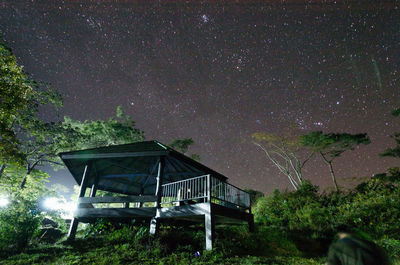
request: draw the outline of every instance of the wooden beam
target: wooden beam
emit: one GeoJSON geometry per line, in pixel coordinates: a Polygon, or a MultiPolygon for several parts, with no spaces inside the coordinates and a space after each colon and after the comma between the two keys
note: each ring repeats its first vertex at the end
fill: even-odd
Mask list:
{"type": "Polygon", "coordinates": [[[89,197],[95,197],[97,191],[97,187],[99,179],[99,177],[97,173],[97,170],[94,164],[93,165],[93,166],[95,170],[96,174],[95,173],[95,178],[91,187],[91,189],[89,197]]]}
{"type": "Polygon", "coordinates": [[[255,231],[254,226],[254,219],[252,215],[250,219],[249,217],[248,224],[249,232],[253,232],[255,231]]]}
{"type": "Polygon", "coordinates": [[[207,200],[208,203],[211,203],[211,176],[209,173],[207,176],[206,188],[207,200]]]}
{"type": "Polygon", "coordinates": [[[209,205],[209,210],[205,215],[205,234],[206,246],[206,250],[212,250],[213,243],[215,235],[215,223],[214,216],[212,212],[212,208],[210,203],[209,205]]]}
{"type": "Polygon", "coordinates": [[[241,220],[248,222],[251,219],[253,219],[253,215],[244,211],[238,210],[240,209],[235,209],[228,207],[227,207],[212,203],[211,206],[213,213],[216,215],[224,216],[229,218],[241,220]]]}
{"type": "Polygon", "coordinates": [[[105,158],[134,157],[155,156],[164,156],[168,154],[168,151],[150,151],[146,152],[137,152],[131,153],[133,152],[113,153],[106,153],[86,154],[62,154],[61,157],[63,160],[74,159],[98,159],[105,158]]]}
{"type": "Polygon", "coordinates": [[[101,197],[86,197],[78,198],[78,202],[81,203],[119,203],[140,202],[154,202],[157,200],[157,196],[151,195],[145,195],[143,196],[123,196],[113,197],[109,196],[101,197]]]}
{"type": "MultiPolygon", "coordinates": [[[[82,197],[85,195],[86,187],[87,180],[89,173],[91,162],[89,161],[90,162],[86,165],[85,166],[83,174],[81,183],[78,197],[82,197]]],[[[70,228],[68,234],[68,240],[73,240],[75,237],[76,231],[79,223],[78,219],[74,217],[71,222],[70,228]]],[[[79,208],[79,204],[78,202],[78,206],[79,208]]]]}
{"type": "Polygon", "coordinates": [[[157,196],[156,206],[157,208],[161,208],[162,189],[163,179],[165,164],[165,158],[163,155],[159,160],[157,176],[157,182],[156,191],[155,195],[157,196]]]}
{"type": "MultiPolygon", "coordinates": [[[[157,181],[156,192],[155,194],[157,198],[156,203],[156,208],[159,209],[161,208],[162,190],[163,179],[165,166],[165,156],[160,156],[158,167],[157,177],[157,181]]],[[[151,235],[155,235],[158,234],[159,226],[159,221],[157,216],[155,216],[151,219],[150,226],[150,231],[149,231],[151,235]]]]}
{"type": "Polygon", "coordinates": [[[78,197],[84,197],[86,191],[87,185],[87,180],[89,173],[89,164],[87,164],[86,166],[85,164],[84,172],[83,174],[81,183],[79,192],[78,197]]]}
{"type": "Polygon", "coordinates": [[[178,206],[174,206],[160,209],[160,218],[172,218],[188,216],[192,216],[205,215],[208,211],[209,213],[210,206],[209,208],[209,203],[197,203],[197,204],[178,206]]]}
{"type": "Polygon", "coordinates": [[[228,178],[225,176],[215,171],[200,163],[195,160],[184,155],[174,150],[171,150],[169,154],[169,156],[173,157],[198,169],[206,174],[210,174],[210,173],[217,178],[221,180],[226,181],[228,178]]]}
{"type": "Polygon", "coordinates": [[[156,207],[145,207],[143,208],[81,208],[77,209],[76,213],[76,217],[83,218],[128,218],[143,217],[150,218],[156,216],[156,207]]]}

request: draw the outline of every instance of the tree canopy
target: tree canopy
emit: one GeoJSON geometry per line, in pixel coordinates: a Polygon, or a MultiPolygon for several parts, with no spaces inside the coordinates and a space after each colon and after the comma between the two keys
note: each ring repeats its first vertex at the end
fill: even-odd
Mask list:
{"type": "Polygon", "coordinates": [[[263,151],[266,156],[278,169],[282,173],[287,176],[289,181],[295,190],[299,188],[303,181],[303,175],[302,171],[305,165],[310,159],[313,153],[308,151],[301,145],[299,136],[294,136],[291,134],[285,134],[281,135],[263,132],[258,132],[253,134],[252,135],[253,143],[263,151]]]}
{"type": "Polygon", "coordinates": [[[334,172],[332,163],[334,159],[338,157],[344,152],[348,150],[354,150],[355,146],[362,144],[369,144],[370,140],[367,134],[359,134],[337,133],[330,133],[326,134],[320,131],[315,132],[311,132],[305,135],[301,136],[301,145],[312,148],[313,152],[320,154],[324,162],[328,165],[333,182],[336,190],[339,190],[334,172]]]}
{"type": "MultiPolygon", "coordinates": [[[[187,153],[190,146],[194,144],[194,140],[191,138],[186,138],[182,139],[174,139],[168,146],[184,154],[186,154],[187,153]]],[[[195,160],[200,161],[200,156],[197,154],[191,154],[190,157],[195,160]]]]}
{"type": "Polygon", "coordinates": [[[0,40],[0,92],[1,96],[0,103],[0,163],[8,162],[16,162],[23,163],[27,154],[23,151],[21,138],[25,140],[33,136],[36,137],[41,134],[37,130],[44,124],[37,118],[38,111],[40,106],[48,104],[59,107],[62,103],[60,94],[46,85],[34,81],[23,71],[23,67],[18,65],[16,58],[8,47],[0,40]],[[30,135],[26,135],[27,130],[31,131],[30,135]]]}

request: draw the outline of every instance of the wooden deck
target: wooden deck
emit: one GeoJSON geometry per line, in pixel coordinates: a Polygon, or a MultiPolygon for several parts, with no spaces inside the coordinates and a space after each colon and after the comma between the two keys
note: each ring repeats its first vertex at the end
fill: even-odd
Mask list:
{"type": "MultiPolygon", "coordinates": [[[[78,222],[91,222],[98,218],[123,219],[144,219],[150,221],[150,232],[155,235],[161,222],[172,223],[204,223],[206,235],[206,249],[212,249],[215,226],[217,224],[233,224],[248,223],[251,232],[254,226],[249,197],[247,193],[227,183],[214,179],[209,175],[207,175],[163,185],[157,197],[148,195],[138,196],[94,197],[80,197],[78,200],[78,208],[74,215],[74,219],[71,225],[69,236],[70,238],[74,237],[78,222]]],[[[80,194],[85,194],[82,190],[80,194]]]]}
{"type": "Polygon", "coordinates": [[[204,222],[204,216],[207,214],[212,213],[216,219],[216,224],[237,224],[249,222],[252,218],[252,214],[238,210],[224,207],[217,204],[204,202],[195,204],[159,208],[153,207],[131,208],[78,208],[75,213],[74,217],[78,219],[82,222],[90,222],[98,218],[123,219],[151,219],[154,217],[161,219],[171,219],[184,220],[189,222],[200,223],[204,222]]]}

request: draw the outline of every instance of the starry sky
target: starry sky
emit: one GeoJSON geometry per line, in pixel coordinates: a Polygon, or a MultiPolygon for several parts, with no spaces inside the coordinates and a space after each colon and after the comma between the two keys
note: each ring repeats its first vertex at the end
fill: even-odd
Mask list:
{"type": "MultiPolygon", "coordinates": [[[[303,134],[317,129],[327,132],[369,133],[372,143],[345,154],[333,163],[341,186],[353,186],[351,178],[371,176],[393,166],[399,166],[399,160],[378,157],[378,153],[395,144],[389,135],[400,131],[400,121],[389,113],[400,104],[400,14],[398,1],[365,1],[360,6],[354,1],[305,1],[299,0],[277,1],[155,1],[111,0],[93,1],[0,0],[0,29],[6,42],[13,50],[19,61],[34,79],[48,82],[64,96],[64,107],[60,114],[83,120],[109,119],[119,104],[136,122],[138,128],[144,130],[146,138],[168,143],[173,139],[192,137],[195,143],[190,152],[200,154],[202,163],[229,177],[230,182],[242,188],[250,188],[269,193],[276,188],[291,190],[290,184],[285,176],[280,175],[259,149],[251,143],[251,134],[260,131],[280,133],[296,125],[303,134]]],[[[314,158],[305,169],[304,176],[321,187],[332,187],[329,172],[320,158],[314,158]]],[[[74,180],[65,171],[55,173],[52,181],[72,185],[74,180]]],[[[53,113],[43,113],[47,119],[56,119],[53,113]]]]}

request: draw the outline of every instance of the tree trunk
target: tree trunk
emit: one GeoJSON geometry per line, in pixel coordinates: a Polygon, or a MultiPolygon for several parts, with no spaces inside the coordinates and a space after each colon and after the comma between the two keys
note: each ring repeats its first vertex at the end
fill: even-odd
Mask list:
{"type": "MultiPolygon", "coordinates": [[[[253,144],[254,144],[260,148],[265,154],[268,159],[277,167],[280,172],[287,176],[291,184],[295,190],[298,190],[298,187],[301,183],[301,178],[299,183],[298,184],[294,178],[293,178],[289,169],[290,166],[289,165],[283,166],[280,162],[273,158],[269,151],[260,144],[256,142],[253,142],[253,144]]],[[[283,156],[278,154],[278,156],[282,157],[283,156]]],[[[296,173],[297,173],[295,169],[293,168],[295,172],[296,173]]],[[[284,160],[288,161],[287,159],[284,160]]]]}
{"type": "Polygon", "coordinates": [[[24,188],[27,180],[27,177],[41,161],[42,161],[40,157],[37,161],[32,164],[32,166],[30,166],[29,162],[27,165],[27,171],[24,177],[22,183],[21,181],[20,188],[22,189],[24,188]]]}
{"type": "Polygon", "coordinates": [[[332,178],[333,184],[334,182],[335,189],[338,193],[339,189],[339,188],[337,184],[335,175],[333,169],[331,160],[328,164],[329,165],[330,173],[332,178]]]}
{"type": "Polygon", "coordinates": [[[339,188],[337,184],[336,177],[334,173],[333,167],[332,165],[332,161],[327,160],[325,156],[321,152],[321,155],[324,161],[328,166],[330,171],[331,177],[335,187],[336,192],[340,191],[339,190],[339,188]]]}
{"type": "Polygon", "coordinates": [[[0,171],[0,178],[1,178],[3,174],[6,167],[6,166],[4,163],[2,166],[1,164],[0,171]]]}
{"type": "Polygon", "coordinates": [[[20,187],[22,190],[25,186],[27,179],[28,175],[30,174],[33,169],[33,167],[29,167],[28,165],[27,170],[27,171],[20,185],[20,187]]]}
{"type": "Polygon", "coordinates": [[[23,179],[20,185],[20,187],[22,190],[25,186],[27,179],[27,177],[30,173],[30,171],[28,170],[23,179]]]}

